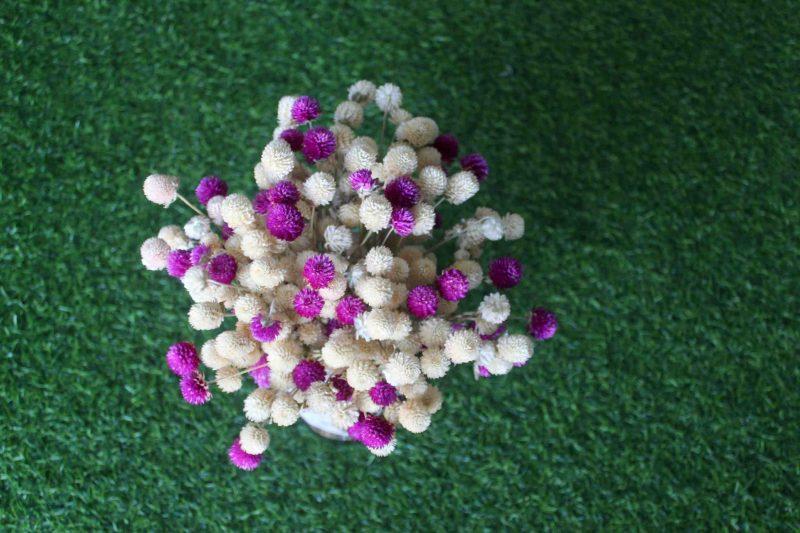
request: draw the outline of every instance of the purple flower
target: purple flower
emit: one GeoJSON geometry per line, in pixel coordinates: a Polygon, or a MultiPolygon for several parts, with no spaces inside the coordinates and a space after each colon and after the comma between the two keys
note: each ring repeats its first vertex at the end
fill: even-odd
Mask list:
{"type": "Polygon", "coordinates": [[[301,213],[295,206],[284,204],[273,204],[269,210],[266,217],[266,225],[268,229],[276,238],[287,241],[292,241],[298,238],[302,234],[305,224],[301,213]]]}
{"type": "Polygon", "coordinates": [[[226,240],[234,234],[234,230],[227,223],[223,223],[223,225],[221,228],[221,232],[223,240],[226,240]]]}
{"type": "Polygon", "coordinates": [[[529,333],[537,340],[547,340],[554,336],[558,328],[557,316],[551,311],[542,307],[532,309],[528,326],[529,333]]]}
{"type": "Polygon", "coordinates": [[[523,266],[520,261],[510,256],[506,256],[493,260],[490,264],[488,270],[488,275],[492,282],[497,288],[504,289],[514,287],[520,282],[523,272],[523,266]]]}
{"type": "Polygon", "coordinates": [[[395,429],[393,425],[383,418],[368,414],[361,413],[357,422],[348,429],[348,433],[353,439],[358,441],[371,448],[381,448],[389,444],[394,436],[395,429]]]}
{"type": "Polygon", "coordinates": [[[366,310],[366,305],[361,299],[353,295],[347,295],[340,300],[336,307],[336,316],[341,323],[345,325],[353,325],[355,318],[366,310]]]}
{"type": "Polygon", "coordinates": [[[222,196],[226,196],[228,192],[228,187],[227,183],[216,175],[211,175],[202,178],[195,190],[195,193],[198,200],[202,205],[206,205],[211,198],[218,195],[222,196]]]}
{"type": "Polygon", "coordinates": [[[263,454],[250,454],[244,451],[241,447],[239,438],[237,437],[233,442],[228,452],[229,459],[233,465],[242,470],[251,471],[257,468],[261,464],[263,454]]]}
{"type": "Polygon", "coordinates": [[[489,173],[489,167],[487,162],[483,156],[477,153],[472,153],[461,158],[460,163],[463,170],[470,171],[475,175],[479,182],[481,182],[485,180],[489,173]]]}
{"type": "Polygon", "coordinates": [[[368,169],[360,169],[350,174],[348,180],[350,185],[356,192],[367,191],[371,191],[378,182],[373,177],[371,171],[368,169]]]}
{"type": "Polygon", "coordinates": [[[412,233],[414,226],[414,217],[412,212],[409,208],[399,207],[392,210],[391,221],[392,228],[396,233],[402,237],[408,236],[412,233]]]}
{"type": "Polygon", "coordinates": [[[369,393],[370,397],[374,403],[380,406],[388,406],[395,402],[397,398],[397,392],[396,388],[384,380],[379,381],[370,389],[369,393]]]}
{"type": "Polygon", "coordinates": [[[301,149],[303,141],[303,134],[300,130],[293,128],[288,129],[284,130],[280,133],[280,138],[287,142],[290,146],[291,150],[296,152],[301,149]]]}
{"type": "Polygon", "coordinates": [[[211,250],[207,245],[199,244],[192,249],[190,255],[190,261],[193,266],[199,265],[205,261],[207,257],[211,250]]]}
{"type": "Polygon", "coordinates": [[[325,381],[325,368],[320,362],[312,360],[301,360],[295,367],[292,372],[292,377],[295,384],[301,391],[306,391],[313,382],[325,381]]]}
{"type": "Polygon", "coordinates": [[[311,164],[330,156],[336,149],[336,139],[334,134],[328,129],[321,127],[315,127],[306,132],[303,140],[302,153],[311,164]]]}
{"type": "Polygon", "coordinates": [[[469,282],[467,276],[456,268],[448,268],[441,273],[436,279],[437,287],[442,298],[448,301],[458,301],[464,298],[469,290],[469,282]]]}
{"type": "Polygon", "coordinates": [[[334,278],[336,273],[334,265],[330,258],[323,254],[317,254],[309,258],[305,263],[302,274],[312,288],[317,289],[327,287],[334,278]]]}
{"type": "Polygon", "coordinates": [[[490,371],[489,370],[486,366],[482,365],[478,366],[478,373],[481,377],[486,378],[490,377],[491,375],[490,371]]]}
{"type": "Polygon", "coordinates": [[[353,395],[354,390],[345,379],[338,375],[330,377],[330,382],[333,387],[336,391],[336,401],[347,401],[351,399],[353,395]]]}
{"type": "Polygon", "coordinates": [[[320,107],[318,101],[312,97],[303,95],[297,98],[292,105],[291,114],[294,121],[301,124],[316,119],[320,113],[320,107]]]}
{"type": "Polygon", "coordinates": [[[434,140],[433,145],[439,152],[441,154],[442,160],[445,164],[450,164],[457,156],[459,148],[459,144],[458,141],[454,135],[448,133],[440,135],[434,140]]]}
{"type": "Polygon", "coordinates": [[[330,336],[334,331],[343,327],[343,325],[340,321],[334,318],[328,321],[324,326],[324,330],[326,337],[330,337],[330,336]]]}
{"type": "Polygon", "coordinates": [[[181,378],[180,385],[181,394],[186,402],[193,405],[200,405],[205,403],[212,397],[208,385],[203,376],[200,372],[196,371],[181,378]]]}
{"type": "Polygon", "coordinates": [[[270,203],[289,204],[294,205],[300,198],[300,194],[296,186],[290,180],[281,180],[270,188],[268,191],[268,199],[270,203]]]}
{"type": "Polygon", "coordinates": [[[417,318],[421,319],[436,315],[438,307],[438,296],[437,291],[431,286],[421,285],[415,287],[409,291],[407,298],[407,306],[410,313],[417,318]]]}
{"type": "Polygon", "coordinates": [[[265,317],[260,313],[251,319],[250,326],[250,330],[254,339],[260,342],[273,342],[279,335],[283,326],[279,320],[269,320],[265,322],[265,317]]]}
{"type": "Polygon", "coordinates": [[[252,202],[253,209],[258,213],[265,216],[268,212],[271,204],[272,203],[269,196],[269,190],[262,190],[257,193],[252,202]]]}
{"type": "Polygon", "coordinates": [[[301,316],[305,318],[314,318],[319,315],[324,305],[324,300],[320,294],[315,290],[310,288],[306,288],[301,290],[296,294],[293,302],[295,311],[301,316]]]}
{"type": "Polygon", "coordinates": [[[437,229],[441,227],[443,222],[443,218],[440,212],[435,212],[434,223],[434,229],[437,229]]]}
{"type": "Polygon", "coordinates": [[[192,266],[191,253],[189,250],[174,250],[169,253],[167,260],[167,271],[170,276],[178,278],[182,278],[187,270],[192,266]]]}
{"type": "Polygon", "coordinates": [[[196,371],[200,363],[195,346],[189,342],[180,342],[170,346],[166,354],[166,361],[169,368],[173,373],[179,376],[187,376],[196,371]]]}
{"type": "Polygon", "coordinates": [[[212,280],[222,284],[229,284],[235,279],[237,271],[237,263],[234,257],[228,254],[219,254],[211,259],[206,265],[208,276],[212,280]]]}
{"type": "Polygon", "coordinates": [[[419,187],[410,176],[401,176],[392,181],[385,186],[384,195],[394,207],[413,207],[419,201],[420,193],[419,187]]]}
{"type": "Polygon", "coordinates": [[[268,388],[270,385],[270,370],[267,364],[268,360],[266,355],[262,355],[254,366],[255,368],[248,372],[256,384],[260,388],[268,388]]]}
{"type": "Polygon", "coordinates": [[[507,329],[507,328],[504,324],[500,324],[497,328],[493,333],[489,334],[481,334],[480,337],[482,340],[489,341],[493,341],[498,339],[507,329]]]}

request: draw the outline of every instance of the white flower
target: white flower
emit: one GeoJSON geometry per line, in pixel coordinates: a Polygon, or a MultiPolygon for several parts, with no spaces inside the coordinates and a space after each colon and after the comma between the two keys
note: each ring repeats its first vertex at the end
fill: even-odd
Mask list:
{"type": "Polygon", "coordinates": [[[439,128],[435,121],[427,117],[415,117],[400,124],[396,131],[396,139],[409,142],[413,146],[417,148],[432,144],[439,134],[439,128]]]}
{"type": "Polygon", "coordinates": [[[522,237],[524,234],[525,223],[523,218],[519,215],[514,213],[509,213],[504,216],[502,221],[503,225],[503,232],[506,240],[516,240],[522,237]]]}
{"type": "Polygon", "coordinates": [[[311,201],[316,206],[321,206],[329,204],[333,200],[336,190],[335,180],[330,174],[323,172],[316,172],[309,177],[303,184],[303,195],[311,201]]]}
{"type": "Polygon", "coordinates": [[[454,205],[459,205],[467,201],[479,191],[479,184],[477,179],[473,173],[468,171],[460,171],[449,178],[445,193],[447,200],[454,205]]]}
{"type": "Polygon", "coordinates": [[[291,173],[295,163],[295,159],[290,146],[284,139],[275,139],[266,145],[261,156],[261,162],[266,180],[266,185],[270,186],[285,178],[291,173]]]}
{"type": "Polygon", "coordinates": [[[489,216],[481,219],[481,229],[486,239],[493,241],[497,241],[503,239],[504,230],[502,222],[498,217],[493,216],[489,216]]]}
{"type": "Polygon", "coordinates": [[[142,264],[149,270],[163,270],[166,266],[168,257],[171,251],[170,247],[165,240],[158,238],[148,238],[142,245],[140,251],[142,264]]]}
{"type": "Polygon", "coordinates": [[[364,80],[359,80],[348,89],[348,99],[361,104],[366,104],[370,102],[375,98],[376,90],[375,84],[370,81],[364,80]]]}
{"type": "Polygon", "coordinates": [[[344,253],[353,245],[353,238],[351,230],[344,226],[328,225],[324,231],[324,238],[327,249],[340,254],[344,253]]]}
{"type": "Polygon", "coordinates": [[[161,205],[166,208],[170,206],[177,198],[177,192],[180,181],[178,177],[159,174],[154,174],[147,177],[143,184],[143,191],[146,198],[152,202],[161,205]]]}
{"type": "Polygon", "coordinates": [[[510,303],[508,299],[505,295],[495,292],[485,296],[479,306],[478,311],[483,319],[493,324],[501,324],[507,319],[510,314],[510,303]]]}
{"type": "Polygon", "coordinates": [[[398,108],[402,105],[402,93],[399,87],[391,83],[387,83],[377,88],[375,95],[375,101],[380,110],[387,113],[398,108]]]}
{"type": "Polygon", "coordinates": [[[352,101],[346,101],[340,103],[337,107],[334,114],[334,119],[336,122],[343,123],[353,128],[357,128],[360,127],[363,121],[363,109],[361,105],[352,101]]]}

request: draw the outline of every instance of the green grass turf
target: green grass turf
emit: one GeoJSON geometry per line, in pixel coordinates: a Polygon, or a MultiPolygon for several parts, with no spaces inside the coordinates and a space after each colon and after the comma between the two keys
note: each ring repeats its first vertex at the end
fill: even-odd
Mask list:
{"type": "Polygon", "coordinates": [[[800,24],[794,2],[587,2],[453,3],[405,8],[383,0],[329,6],[157,4],[6,2],[0,5],[0,220],[1,302],[0,525],[5,529],[363,529],[383,523],[397,530],[584,529],[751,529],[800,527],[798,393],[800,196],[798,192],[800,24]],[[162,360],[167,343],[184,338],[200,340],[184,320],[189,299],[173,281],[142,269],[137,247],[160,226],[189,215],[149,205],[140,193],[141,179],[156,170],[185,176],[187,184],[212,171],[229,179],[235,189],[254,191],[250,171],[272,130],[277,99],[287,93],[314,93],[329,111],[359,77],[402,85],[408,110],[429,115],[491,161],[492,173],[478,200],[526,215],[527,238],[494,249],[525,257],[527,277],[512,299],[551,306],[562,319],[558,337],[540,347],[532,364],[505,377],[474,382],[467,367],[458,368],[444,383],[445,406],[423,436],[403,435],[396,455],[381,461],[355,446],[324,442],[302,425],[275,431],[265,467],[252,474],[227,465],[225,450],[242,423],[241,398],[220,397],[204,409],[185,406],[162,360]]]}

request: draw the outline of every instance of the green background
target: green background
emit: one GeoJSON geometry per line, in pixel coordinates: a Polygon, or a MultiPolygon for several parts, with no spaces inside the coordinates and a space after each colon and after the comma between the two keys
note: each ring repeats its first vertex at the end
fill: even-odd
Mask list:
{"type": "Polygon", "coordinates": [[[800,528],[798,384],[800,197],[798,190],[800,20],[793,2],[623,2],[511,3],[459,2],[411,7],[379,1],[308,5],[239,3],[97,3],[4,2],[0,7],[0,216],[1,221],[0,524],[7,528],[208,529],[234,528],[361,529],[379,525],[398,530],[581,529],[800,528]],[[329,112],[359,78],[400,84],[410,111],[433,117],[468,149],[484,152],[493,170],[476,202],[525,214],[527,237],[488,253],[517,253],[527,264],[525,283],[512,294],[515,305],[542,304],[557,311],[562,326],[555,340],[539,345],[533,362],[507,376],[474,382],[469,367],[459,367],[444,381],[445,406],[423,436],[401,435],[398,453],[381,461],[358,447],[322,441],[302,425],[276,431],[264,466],[253,474],[230,467],[224,451],[242,423],[241,397],[219,395],[204,409],[186,406],[163,362],[165,347],[178,339],[202,340],[185,322],[189,299],[169,277],[143,270],[138,245],[162,225],[189,217],[185,208],[165,210],[144,201],[140,181],[155,170],[184,176],[184,193],[204,174],[219,173],[236,189],[253,193],[252,168],[274,127],[276,102],[282,94],[312,93],[329,112]]]}

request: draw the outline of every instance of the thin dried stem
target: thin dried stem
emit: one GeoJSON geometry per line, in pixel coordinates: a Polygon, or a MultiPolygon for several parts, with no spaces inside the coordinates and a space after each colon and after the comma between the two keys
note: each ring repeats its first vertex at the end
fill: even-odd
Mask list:
{"type": "MultiPolygon", "coordinates": [[[[222,379],[227,379],[231,377],[238,376],[242,375],[255,370],[267,367],[269,363],[262,363],[264,364],[254,366],[244,370],[232,375],[221,378],[222,379]]],[[[216,383],[220,379],[217,379],[206,382],[210,385],[216,383]]]]}
{"type": "Polygon", "coordinates": [[[188,200],[183,196],[179,193],[176,193],[178,199],[179,199],[183,202],[191,209],[198,214],[205,217],[207,215],[201,211],[196,207],[188,200]]]}

